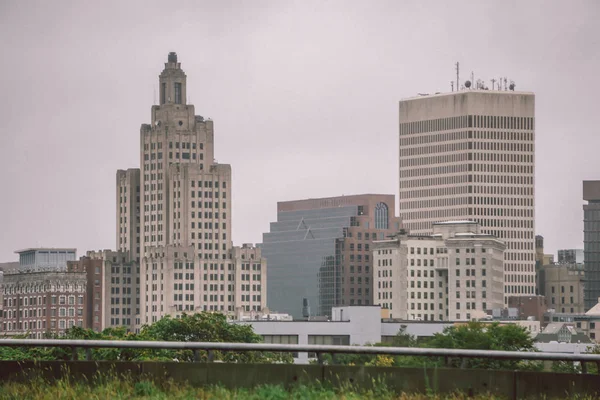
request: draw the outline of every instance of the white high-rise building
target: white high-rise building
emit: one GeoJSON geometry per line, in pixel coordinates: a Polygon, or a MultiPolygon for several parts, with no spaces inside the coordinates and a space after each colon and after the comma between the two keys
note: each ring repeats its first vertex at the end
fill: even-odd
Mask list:
{"type": "Polygon", "coordinates": [[[170,53],[164,69],[159,77],[159,104],[151,107],[151,124],[142,124],[140,132],[140,170],[117,171],[117,245],[120,251],[128,251],[132,260],[140,259],[140,324],[152,323],[166,315],[179,315],[183,312],[216,311],[234,314],[239,308],[246,311],[260,310],[266,306],[265,283],[266,267],[257,248],[245,246],[243,251],[235,251],[232,245],[231,165],[217,163],[214,158],[214,139],[213,122],[195,114],[194,106],[187,103],[186,77],[175,53],[170,53]],[[245,273],[258,270],[260,264],[260,273],[245,273]],[[244,261],[236,260],[236,255],[244,261]],[[244,272],[236,270],[243,267],[244,272]]]}
{"type": "Polygon", "coordinates": [[[413,234],[431,234],[432,223],[451,220],[472,220],[480,223],[483,233],[492,234],[507,244],[504,264],[505,274],[504,298],[514,294],[535,294],[534,198],[535,124],[535,95],[529,92],[477,90],[465,90],[451,93],[422,96],[399,101],[399,170],[400,180],[399,197],[400,213],[405,228],[413,234]]]}

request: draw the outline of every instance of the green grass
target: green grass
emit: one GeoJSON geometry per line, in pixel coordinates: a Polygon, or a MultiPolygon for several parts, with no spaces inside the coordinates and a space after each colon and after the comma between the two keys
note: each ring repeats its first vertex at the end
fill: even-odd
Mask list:
{"type": "MultiPolygon", "coordinates": [[[[382,384],[375,382],[372,389],[366,390],[361,390],[349,384],[337,389],[320,384],[316,384],[312,386],[300,385],[287,389],[281,385],[267,385],[259,386],[253,389],[228,389],[217,386],[198,388],[168,380],[161,382],[156,382],[149,380],[136,381],[130,378],[115,378],[99,377],[91,382],[73,382],[67,379],[51,382],[46,381],[40,378],[35,378],[27,382],[7,382],[0,386],[0,399],[13,400],[23,400],[27,399],[38,400],[46,399],[51,400],[74,399],[106,400],[119,399],[162,399],[166,400],[193,399],[254,399],[258,400],[311,399],[337,400],[366,399],[381,400],[394,399],[408,400],[445,399],[459,400],[466,399],[501,399],[490,395],[482,395],[471,397],[460,393],[444,396],[429,394],[395,394],[382,384]]],[[[580,397],[581,400],[588,398],[580,397]]]]}

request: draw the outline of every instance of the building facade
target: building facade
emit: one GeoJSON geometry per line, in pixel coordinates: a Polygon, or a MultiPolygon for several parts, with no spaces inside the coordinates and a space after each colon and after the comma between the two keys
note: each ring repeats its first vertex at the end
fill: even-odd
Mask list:
{"type": "Polygon", "coordinates": [[[26,335],[30,338],[44,338],[48,334],[62,335],[68,329],[75,326],[87,328],[87,278],[84,272],[69,272],[65,270],[30,269],[26,271],[4,274],[2,287],[3,305],[3,316],[2,329],[5,336],[26,335]]]}
{"type": "Polygon", "coordinates": [[[140,259],[140,248],[141,244],[140,233],[140,209],[141,203],[140,172],[139,168],[124,170],[118,170],[116,176],[116,204],[117,238],[116,249],[122,253],[126,253],[128,257],[128,261],[136,261],[139,265],[140,259]]]}
{"type": "Polygon", "coordinates": [[[553,264],[543,266],[540,271],[541,294],[545,296],[548,308],[564,313],[583,313],[586,311],[584,301],[585,275],[584,264],[553,264]]]}
{"type": "Polygon", "coordinates": [[[108,328],[123,327],[129,331],[135,331],[140,325],[137,319],[140,312],[140,279],[139,275],[140,269],[139,265],[136,261],[131,260],[128,252],[118,252],[107,250],[101,251],[88,251],[82,261],[90,265],[93,269],[87,268],[89,285],[88,290],[88,297],[92,305],[90,308],[92,328],[98,332],[108,328]]]}
{"type": "MultiPolygon", "coordinates": [[[[213,310],[234,312],[236,307],[260,307],[267,298],[258,290],[243,294],[262,301],[235,303],[236,293],[249,283],[235,281],[236,253],[233,249],[231,230],[231,165],[217,163],[214,157],[214,122],[195,114],[195,107],[187,102],[187,78],[175,53],[169,53],[165,67],[159,77],[159,104],[151,106],[151,124],[142,124],[140,132],[140,169],[121,170],[117,172],[117,249],[129,255],[128,261],[139,261],[140,295],[139,324],[152,323],[166,315],[178,315],[184,311],[213,310]]],[[[250,288],[257,287],[257,283],[250,283],[250,288]]]]}
{"type": "Polygon", "coordinates": [[[276,222],[271,223],[269,232],[263,234],[262,251],[269,264],[267,284],[270,309],[292,315],[297,318],[302,317],[303,300],[307,299],[313,316],[331,316],[332,307],[347,305],[372,305],[372,269],[371,250],[372,242],[396,233],[401,227],[400,219],[395,216],[395,200],[393,195],[365,194],[358,195],[279,202],[276,222]]]}
{"type": "Polygon", "coordinates": [[[480,233],[479,224],[468,221],[452,221],[433,224],[433,235],[411,235],[404,233],[393,239],[375,242],[373,250],[374,274],[373,290],[376,304],[390,310],[390,317],[411,320],[439,321],[450,320],[458,321],[484,317],[493,309],[503,306],[503,288],[504,278],[503,261],[505,244],[493,236],[480,233]]]}
{"type": "Polygon", "coordinates": [[[583,199],[588,203],[583,205],[584,221],[584,264],[586,283],[584,290],[584,308],[588,310],[595,306],[600,295],[600,181],[583,181],[583,199]]]}
{"type": "Polygon", "coordinates": [[[491,234],[506,243],[505,262],[505,302],[510,294],[535,294],[534,180],[535,132],[535,97],[533,93],[507,91],[465,90],[444,94],[422,96],[401,101],[399,105],[400,115],[399,135],[400,141],[399,169],[400,175],[400,215],[407,230],[414,234],[430,234],[434,222],[453,220],[473,220],[480,224],[483,233],[491,234]]]}
{"type": "Polygon", "coordinates": [[[563,249],[558,251],[558,264],[584,264],[584,249],[563,249]]]}
{"type": "Polygon", "coordinates": [[[86,278],[86,294],[85,301],[86,309],[85,316],[86,314],[85,326],[98,332],[103,329],[101,322],[102,316],[101,301],[102,303],[102,287],[104,283],[101,276],[102,261],[86,257],[82,257],[77,261],[69,261],[67,264],[67,271],[74,273],[82,273],[86,278]]]}

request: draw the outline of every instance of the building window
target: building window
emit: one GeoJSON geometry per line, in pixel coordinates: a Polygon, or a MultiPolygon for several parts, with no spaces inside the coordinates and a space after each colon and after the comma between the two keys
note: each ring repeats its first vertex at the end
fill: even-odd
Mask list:
{"type": "Polygon", "coordinates": [[[388,207],[385,203],[381,202],[376,205],[375,210],[375,229],[388,229],[388,207]]]}
{"type": "Polygon", "coordinates": [[[175,88],[175,103],[177,104],[181,104],[182,102],[182,98],[181,100],[182,95],[181,90],[181,83],[175,83],[174,90],[175,88]]]}

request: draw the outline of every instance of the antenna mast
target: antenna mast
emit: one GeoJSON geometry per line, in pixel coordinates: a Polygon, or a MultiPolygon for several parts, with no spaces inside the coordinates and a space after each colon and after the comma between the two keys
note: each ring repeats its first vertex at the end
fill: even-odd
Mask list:
{"type": "Polygon", "coordinates": [[[456,62],[456,78],[457,76],[456,82],[456,86],[458,92],[460,86],[459,85],[459,62],[456,62]]]}
{"type": "Polygon", "coordinates": [[[453,93],[454,90],[454,81],[449,82],[451,83],[451,87],[453,93]]]}

